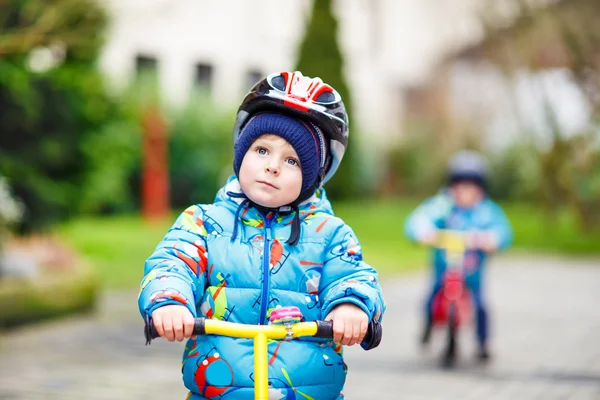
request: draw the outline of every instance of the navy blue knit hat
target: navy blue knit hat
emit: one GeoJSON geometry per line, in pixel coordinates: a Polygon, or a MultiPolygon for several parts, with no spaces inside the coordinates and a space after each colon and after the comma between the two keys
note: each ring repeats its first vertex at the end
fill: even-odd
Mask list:
{"type": "Polygon", "coordinates": [[[298,155],[302,171],[302,183],[301,194],[296,201],[300,202],[309,198],[319,185],[323,177],[327,152],[326,145],[323,135],[318,127],[310,122],[294,118],[286,115],[274,113],[263,113],[253,116],[243,128],[234,150],[234,172],[239,178],[239,172],[244,156],[254,141],[264,134],[273,134],[281,137],[291,144],[298,155]]]}

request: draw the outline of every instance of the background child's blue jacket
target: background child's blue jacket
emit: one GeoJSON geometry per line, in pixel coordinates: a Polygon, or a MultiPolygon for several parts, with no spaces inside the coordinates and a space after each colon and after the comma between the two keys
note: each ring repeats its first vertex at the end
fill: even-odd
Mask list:
{"type": "MultiPolygon", "coordinates": [[[[477,230],[486,230],[494,232],[498,241],[499,250],[505,249],[511,245],[513,235],[510,224],[500,206],[487,197],[471,208],[466,209],[457,207],[451,197],[445,190],[426,200],[422,203],[410,214],[405,223],[405,233],[412,241],[435,229],[448,229],[464,231],[477,230]]],[[[486,254],[482,251],[469,251],[465,260],[467,269],[466,281],[469,286],[474,289],[479,289],[481,282],[481,273],[486,261],[486,254]]],[[[444,251],[439,249],[433,249],[433,262],[435,269],[435,281],[434,285],[439,286],[446,266],[444,251]]]]}
{"type": "MultiPolygon", "coordinates": [[[[293,214],[264,216],[255,208],[248,206],[241,208],[237,222],[235,216],[243,199],[230,197],[227,193],[241,191],[237,179],[232,179],[219,191],[214,204],[193,206],[184,211],[147,261],[139,298],[140,313],[147,318],[155,308],[168,304],[183,304],[195,315],[248,324],[266,324],[272,309],[278,306],[298,305],[307,320],[324,319],[334,306],[346,302],[354,303],[366,312],[370,318],[380,320],[385,308],[376,271],[362,260],[361,248],[351,229],[332,214],[331,205],[322,191],[300,207],[301,233],[298,245],[287,245],[293,214]],[[232,240],[234,224],[238,224],[236,237],[232,240]]],[[[195,398],[253,398],[253,340],[200,335],[196,340],[189,340],[183,355],[183,377],[186,387],[196,394],[195,398]]],[[[316,399],[338,399],[345,380],[346,368],[341,355],[341,348],[330,341],[311,339],[269,343],[269,375],[272,388],[284,398],[295,398],[294,389],[316,399]]]]}

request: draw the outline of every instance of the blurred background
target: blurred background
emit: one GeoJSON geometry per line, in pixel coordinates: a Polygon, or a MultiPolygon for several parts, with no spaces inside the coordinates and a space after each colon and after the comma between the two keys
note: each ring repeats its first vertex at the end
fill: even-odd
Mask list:
{"type": "MultiPolygon", "coordinates": [[[[415,308],[404,316],[389,308],[387,320],[415,319],[426,276],[427,251],[404,238],[402,227],[406,216],[425,198],[440,190],[448,157],[459,148],[485,151],[492,165],[490,194],[503,205],[515,231],[514,248],[499,259],[497,269],[517,273],[499,276],[498,297],[517,299],[512,312],[531,306],[532,318],[549,318],[554,323],[534,325],[561,343],[568,325],[558,316],[573,316],[572,344],[586,354],[579,359],[572,348],[564,348],[564,362],[547,379],[527,374],[537,389],[546,384],[552,394],[563,383],[569,387],[559,398],[600,398],[600,346],[592,337],[600,328],[600,317],[595,307],[600,301],[600,4],[597,0],[287,0],[226,1],[180,0],[0,0],[0,331],[0,398],[120,398],[142,396],[131,383],[140,377],[113,376],[116,366],[102,368],[79,356],[88,348],[91,331],[105,338],[105,349],[119,349],[120,362],[151,363],[157,351],[175,367],[167,370],[173,380],[143,380],[155,393],[180,387],[177,361],[179,348],[144,349],[135,299],[145,260],[177,216],[189,204],[210,202],[232,170],[232,130],[237,107],[252,85],[269,73],[297,69],[309,76],[318,76],[341,92],[350,113],[350,146],[341,169],[326,188],[338,215],[354,228],[362,244],[366,260],[378,269],[386,285],[414,295],[408,299],[389,289],[388,303],[415,308]],[[546,304],[531,299],[537,287],[555,287],[546,304]],[[57,367],[51,375],[24,374],[45,362],[57,367]],[[39,349],[66,345],[62,363],[39,349]],[[532,280],[522,287],[511,288],[514,276],[532,280]],[[578,299],[570,310],[568,299],[578,299]]],[[[431,390],[431,382],[453,385],[473,377],[454,377],[402,357],[401,350],[390,350],[399,363],[381,364],[381,354],[369,354],[369,362],[388,368],[400,365],[397,375],[421,371],[428,393],[401,398],[446,398],[431,390]]],[[[506,380],[493,378],[492,389],[523,381],[510,359],[498,367],[506,380]]],[[[507,324],[522,329],[529,317],[506,313],[507,324]]],[[[505,397],[536,398],[544,390],[522,389],[505,397]]],[[[374,382],[349,386],[357,398],[370,398],[359,390],[374,382]]],[[[379,384],[378,398],[399,398],[379,384]]],[[[519,352],[521,360],[536,360],[536,354],[519,352]]]]}

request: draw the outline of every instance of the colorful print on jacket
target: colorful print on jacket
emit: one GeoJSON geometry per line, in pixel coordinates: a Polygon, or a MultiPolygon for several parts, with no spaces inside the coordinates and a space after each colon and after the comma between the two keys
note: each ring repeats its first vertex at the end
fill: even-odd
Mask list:
{"type": "MultiPolygon", "coordinates": [[[[511,226],[500,206],[487,197],[469,209],[457,207],[449,193],[445,190],[438,194],[424,201],[410,214],[405,223],[405,233],[412,241],[435,229],[448,229],[464,231],[477,230],[493,231],[498,241],[498,249],[503,250],[509,247],[512,242],[513,235],[511,226]]],[[[469,287],[477,289],[481,284],[481,274],[485,264],[487,256],[483,251],[471,250],[466,253],[466,279],[469,287]]],[[[446,266],[446,262],[443,249],[433,249],[433,262],[435,270],[435,285],[440,285],[446,266]]]]}
{"type": "MultiPolygon", "coordinates": [[[[338,304],[348,302],[357,305],[372,319],[381,320],[385,307],[376,271],[362,260],[361,248],[352,230],[334,214],[323,190],[300,206],[301,232],[298,244],[294,246],[287,244],[294,214],[262,216],[256,208],[242,204],[243,200],[226,194],[240,192],[239,182],[232,176],[226,186],[219,191],[213,204],[193,206],[184,211],[146,262],[139,298],[140,313],[146,318],[156,308],[169,304],[185,305],[193,315],[247,324],[267,324],[271,310],[278,306],[298,306],[308,321],[322,319],[338,304]],[[234,238],[234,224],[239,224],[234,238]],[[234,218],[240,207],[238,221],[234,218]]],[[[268,346],[270,399],[338,399],[345,381],[346,370],[340,346],[328,341],[310,338],[289,341],[271,341],[268,346]]],[[[253,343],[251,339],[239,339],[210,335],[188,341],[183,357],[183,380],[193,399],[253,399],[253,343]]]]}

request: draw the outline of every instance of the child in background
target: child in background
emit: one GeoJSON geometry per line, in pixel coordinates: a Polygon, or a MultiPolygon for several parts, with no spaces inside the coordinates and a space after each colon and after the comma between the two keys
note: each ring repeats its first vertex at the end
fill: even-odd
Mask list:
{"type": "MultiPolygon", "coordinates": [[[[480,153],[466,150],[458,152],[451,157],[447,174],[447,186],[442,189],[440,193],[426,200],[411,213],[405,223],[405,232],[410,239],[425,245],[434,247],[437,243],[439,230],[446,229],[463,231],[467,232],[469,250],[466,256],[469,264],[466,273],[466,283],[470,290],[475,304],[477,320],[478,356],[481,360],[487,360],[490,356],[488,345],[488,318],[485,304],[482,277],[486,261],[490,254],[508,248],[512,241],[512,230],[510,224],[500,206],[487,195],[487,188],[489,171],[485,158],[480,153]]],[[[425,325],[421,339],[422,344],[426,345],[429,341],[433,322],[432,305],[435,296],[441,287],[446,265],[443,250],[434,248],[433,253],[434,278],[431,290],[426,302],[425,325]]]]}

